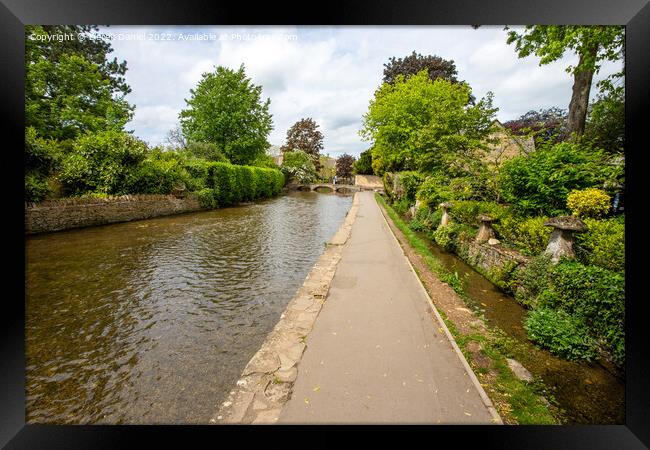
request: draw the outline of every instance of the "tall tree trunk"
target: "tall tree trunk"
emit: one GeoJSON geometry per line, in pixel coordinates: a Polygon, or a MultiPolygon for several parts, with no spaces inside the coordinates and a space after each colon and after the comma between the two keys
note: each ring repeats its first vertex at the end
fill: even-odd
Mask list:
{"type": "MultiPolygon", "coordinates": [[[[584,134],[590,90],[594,73],[594,69],[580,70],[574,74],[574,80],[572,97],[570,102],[567,123],[568,121],[567,137],[571,137],[575,132],[575,139],[579,138],[584,134]]],[[[579,67],[583,64],[587,56],[594,61],[598,50],[598,45],[587,50],[587,54],[580,54],[579,67]]]]}

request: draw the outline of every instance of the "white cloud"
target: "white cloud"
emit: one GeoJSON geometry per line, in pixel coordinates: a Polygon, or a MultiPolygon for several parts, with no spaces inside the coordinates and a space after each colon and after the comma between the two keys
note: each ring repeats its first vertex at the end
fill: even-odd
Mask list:
{"type": "MultiPolygon", "coordinates": [[[[325,152],[335,155],[346,152],[357,155],[369,146],[358,135],[363,115],[383,75],[383,65],[391,56],[402,57],[413,52],[436,55],[455,61],[459,79],[468,81],[478,99],[492,90],[500,121],[515,118],[530,110],[555,106],[567,108],[571,94],[572,77],[563,69],[575,60],[575,55],[567,55],[558,62],[540,67],[536,56],[518,59],[512,45],[506,45],[506,34],[502,27],[489,26],[475,29],[466,26],[432,27],[370,27],[109,27],[112,32],[131,32],[180,33],[209,32],[227,39],[202,41],[115,41],[113,55],[128,62],[127,81],[133,89],[127,100],[136,105],[135,119],[128,125],[142,138],[153,144],[161,143],[167,131],[178,123],[178,114],[185,106],[184,100],[204,72],[220,64],[236,69],[243,63],[247,74],[254,83],[263,87],[263,98],[270,98],[275,129],[270,134],[271,144],[281,145],[290,126],[302,117],[311,117],[318,122],[325,137],[325,152]]],[[[606,62],[593,83],[619,69],[620,64],[606,62]]]]}

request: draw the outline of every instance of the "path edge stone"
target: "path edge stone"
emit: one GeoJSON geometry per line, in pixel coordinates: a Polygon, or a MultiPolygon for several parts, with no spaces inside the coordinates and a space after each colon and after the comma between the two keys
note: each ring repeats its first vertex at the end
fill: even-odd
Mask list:
{"type": "Polygon", "coordinates": [[[300,287],[281,315],[278,322],[243,370],[241,376],[211,419],[210,424],[272,424],[277,422],[283,407],[291,396],[293,385],[297,375],[297,368],[306,348],[306,338],[310,332],[326,298],[339,261],[341,257],[343,245],[348,241],[359,207],[359,194],[355,192],[352,204],[342,224],[327,244],[326,248],[316,262],[300,287]]]}

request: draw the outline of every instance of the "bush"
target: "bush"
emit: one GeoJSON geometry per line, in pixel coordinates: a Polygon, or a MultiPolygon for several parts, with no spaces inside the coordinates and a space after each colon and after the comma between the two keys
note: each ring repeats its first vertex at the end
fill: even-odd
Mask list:
{"type": "Polygon", "coordinates": [[[283,161],[281,167],[282,172],[288,180],[295,181],[303,184],[310,183],[317,178],[315,166],[310,155],[303,151],[299,150],[290,151],[284,152],[283,161]]]}
{"type": "Polygon", "coordinates": [[[219,150],[218,146],[212,143],[206,142],[190,142],[184,150],[190,155],[196,158],[200,158],[208,161],[217,162],[229,162],[228,158],[219,150]]]}
{"type": "Polygon", "coordinates": [[[439,226],[433,234],[433,238],[435,242],[447,251],[454,251],[456,248],[456,243],[458,236],[462,229],[458,224],[453,224],[453,223],[446,226],[439,226]]]}
{"type": "Polygon", "coordinates": [[[399,215],[404,216],[408,210],[410,208],[411,204],[407,198],[403,197],[399,199],[394,199],[392,206],[393,208],[399,215]]]}
{"type": "Polygon", "coordinates": [[[529,307],[536,307],[540,296],[549,288],[550,278],[549,272],[552,268],[551,263],[551,255],[543,253],[538,256],[531,259],[523,268],[518,271],[516,278],[516,284],[519,286],[515,293],[516,300],[529,307]]]}
{"type": "Polygon", "coordinates": [[[400,186],[400,190],[403,198],[406,198],[412,205],[416,199],[416,193],[419,187],[424,180],[423,176],[419,172],[411,171],[405,171],[398,174],[398,183],[400,186]]]}
{"type": "Polygon", "coordinates": [[[155,150],[150,152],[146,159],[130,172],[126,181],[125,191],[129,193],[150,194],[167,194],[171,193],[175,185],[182,182],[188,190],[191,187],[190,176],[180,155],[174,152],[163,152],[159,150],[155,150]]]}
{"type": "Polygon", "coordinates": [[[548,218],[543,216],[539,217],[523,218],[516,216],[503,216],[499,222],[494,224],[493,226],[499,237],[507,243],[517,248],[524,254],[531,256],[538,255],[546,249],[550,235],[552,231],[551,227],[542,225],[548,218]]]}
{"type": "Polygon", "coordinates": [[[284,177],[279,170],[258,167],[233,165],[226,163],[209,163],[207,167],[208,181],[216,206],[220,207],[229,206],[244,201],[250,201],[262,198],[268,198],[278,194],[284,185],[284,177]]]}
{"type": "Polygon", "coordinates": [[[214,196],[214,190],[210,188],[204,188],[197,192],[199,202],[202,208],[212,209],[217,207],[217,202],[214,196]]]}
{"type": "Polygon", "coordinates": [[[570,192],[567,198],[567,207],[573,215],[583,218],[598,218],[606,214],[610,208],[611,197],[607,193],[600,189],[594,188],[590,188],[582,190],[574,190],[570,192]]]}
{"type": "Polygon", "coordinates": [[[50,192],[46,179],[33,172],[28,172],[25,177],[25,192],[24,196],[26,201],[31,202],[37,202],[43,200],[50,192]]]}
{"type": "Polygon", "coordinates": [[[580,359],[591,360],[596,356],[596,345],[588,336],[585,325],[580,319],[569,314],[562,310],[554,310],[546,308],[541,308],[530,312],[524,322],[524,326],[530,339],[554,354],[570,360],[576,360],[580,359]]]}
{"type": "Polygon", "coordinates": [[[74,142],[72,150],[64,159],[60,179],[66,194],[79,195],[88,192],[101,192],[112,195],[128,194],[129,179],[133,172],[146,157],[148,149],[145,143],[125,132],[111,130],[99,133],[83,135],[74,142]]]}
{"type": "Polygon", "coordinates": [[[477,215],[486,214],[493,217],[496,220],[500,220],[509,215],[509,209],[505,206],[490,202],[465,200],[464,201],[454,201],[452,206],[449,210],[449,215],[457,222],[472,226],[478,226],[480,222],[477,215]]]}
{"type": "Polygon", "coordinates": [[[610,270],[618,272],[623,272],[625,268],[625,227],[624,216],[620,216],[615,218],[602,220],[590,219],[583,220],[589,229],[585,232],[576,234],[576,254],[579,260],[586,264],[595,265],[610,270]]]}
{"type": "Polygon", "coordinates": [[[25,201],[32,202],[37,202],[42,200],[50,194],[51,190],[48,184],[48,179],[58,167],[60,163],[62,153],[59,145],[56,141],[43,139],[38,136],[36,130],[32,127],[27,127],[25,131],[25,190],[24,195],[25,201]]]}
{"type": "Polygon", "coordinates": [[[571,190],[586,188],[602,184],[613,176],[608,166],[603,163],[604,157],[601,151],[577,144],[564,142],[553,145],[544,145],[527,155],[519,156],[505,162],[500,173],[499,182],[504,200],[512,205],[522,214],[559,216],[565,212],[567,196],[571,190]]]}
{"type": "Polygon", "coordinates": [[[625,356],[625,334],[624,330],[625,314],[625,281],[623,275],[595,266],[587,266],[575,261],[562,261],[550,271],[551,288],[555,293],[555,302],[554,307],[563,309],[572,314],[581,318],[587,325],[593,335],[601,338],[612,353],[617,364],[622,364],[625,356]]]}

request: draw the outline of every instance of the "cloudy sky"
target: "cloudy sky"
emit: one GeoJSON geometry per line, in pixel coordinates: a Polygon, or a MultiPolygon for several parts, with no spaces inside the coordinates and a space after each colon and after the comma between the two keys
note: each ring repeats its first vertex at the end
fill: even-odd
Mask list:
{"type": "MultiPolygon", "coordinates": [[[[507,45],[504,27],[482,27],[475,30],[468,26],[364,27],[112,27],[100,29],[111,39],[114,52],[108,56],[128,61],[126,78],[133,91],[126,98],[136,106],[134,119],[126,126],[152,145],[163,144],[166,133],[178,124],[178,113],[186,106],[185,101],[203,73],[221,65],[236,69],[244,63],[247,76],[263,88],[263,98],[270,98],[274,127],[269,139],[272,145],[283,145],[288,127],[303,117],[311,117],[319,124],[324,136],[324,152],[334,157],[346,152],[356,156],[370,145],[358,136],[363,115],[383,75],[383,65],[391,56],[402,57],[415,51],[424,55],[432,54],[455,62],[459,79],[468,81],[478,99],[491,90],[494,94],[494,103],[499,109],[496,117],[502,121],[516,118],[529,110],[557,106],[567,109],[571,96],[572,76],[564,71],[565,66],[578,62],[576,55],[568,54],[559,62],[539,67],[537,57],[517,58],[513,45],[507,45]]],[[[593,83],[620,69],[620,63],[605,63],[593,83]]]]}

